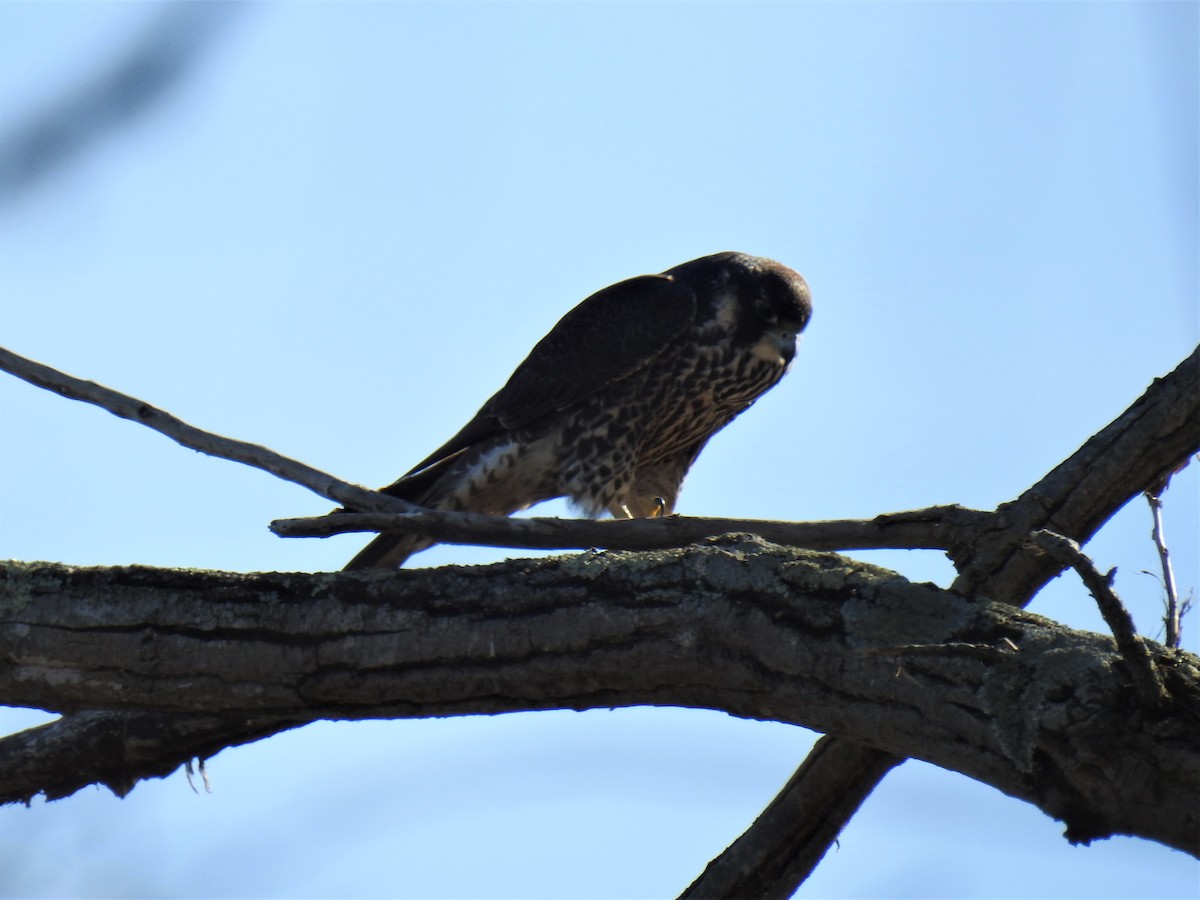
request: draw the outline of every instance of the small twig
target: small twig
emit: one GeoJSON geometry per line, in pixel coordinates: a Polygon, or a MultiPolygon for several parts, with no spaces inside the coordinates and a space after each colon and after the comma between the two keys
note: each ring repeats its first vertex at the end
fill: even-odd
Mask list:
{"type": "Polygon", "coordinates": [[[1177,587],[1163,528],[1162,505],[1161,497],[1169,483],[1170,475],[1144,492],[1152,514],[1152,537],[1159,556],[1164,590],[1166,594],[1166,607],[1164,619],[1165,631],[1165,643],[1167,647],[1178,648],[1181,642],[1181,610],[1178,598],[1177,587]]]}
{"type": "Polygon", "coordinates": [[[401,500],[349,483],[261,446],[205,432],[141,400],[89,381],[82,380],[0,348],[0,368],[30,383],[69,398],[94,404],[117,416],[146,426],[191,449],[216,457],[245,464],[268,472],[280,478],[300,485],[324,497],[352,508],[378,512],[407,513],[418,508],[401,500]]]}
{"type": "Polygon", "coordinates": [[[1105,575],[1101,575],[1089,558],[1082,552],[1078,543],[1055,532],[1043,529],[1032,533],[1027,547],[1044,552],[1062,564],[1074,568],[1096,601],[1102,615],[1113,634],[1119,651],[1129,664],[1134,684],[1145,700],[1157,707],[1168,701],[1168,695],[1153,659],[1144,641],[1136,632],[1132,618],[1111,587],[1116,570],[1112,569],[1105,575]]]}

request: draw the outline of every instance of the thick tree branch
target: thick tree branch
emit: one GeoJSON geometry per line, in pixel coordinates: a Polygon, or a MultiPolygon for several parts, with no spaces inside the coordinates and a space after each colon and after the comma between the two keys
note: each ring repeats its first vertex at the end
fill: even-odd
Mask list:
{"type": "Polygon", "coordinates": [[[736,897],[786,900],[811,873],[874,786],[902,759],[867,746],[826,735],[820,738],[800,768],[748,830],[711,864],[680,896],[686,898],[736,897]],[[818,793],[805,789],[808,783],[817,783],[834,788],[818,793]]]}
{"type": "Polygon", "coordinates": [[[252,742],[309,721],[234,719],[221,715],[164,716],[156,712],[127,712],[118,716],[102,711],[87,711],[69,714],[53,722],[0,738],[0,802],[28,802],[39,792],[49,801],[63,798],[90,784],[102,784],[122,798],[142,779],[165,777],[196,757],[202,761],[227,747],[252,742]]]}
{"type": "Polygon", "coordinates": [[[1016,500],[998,508],[993,528],[965,558],[956,559],[960,574],[953,588],[968,596],[979,594],[1022,605],[1064,568],[1062,563],[1024,550],[1029,535],[1044,528],[1084,544],[1121,507],[1172,472],[1200,449],[1200,347],[1169,374],[1154,381],[1135,403],[1016,500]]]}
{"type": "MultiPolygon", "coordinates": [[[[239,575],[136,568],[92,569],[14,564],[5,568],[0,691],[6,701],[66,711],[103,708],[227,715],[251,724],[268,719],[399,717],[649,704],[715,708],[740,716],[800,724],[952,768],[1030,802],[1066,822],[1073,841],[1130,832],[1200,854],[1200,659],[1158,649],[1174,703],[1169,714],[1139,707],[1122,659],[1109,638],[1067,629],[1004,604],[981,604],[839,556],[783,548],[743,535],[694,548],[645,554],[607,553],[479,567],[379,574],[239,575]],[[897,658],[886,651],[895,645],[982,644],[1002,647],[1017,645],[999,664],[956,652],[897,658]]],[[[41,785],[0,785],[5,799],[24,799],[41,785]]],[[[0,741],[0,768],[9,748],[0,741]]]]}

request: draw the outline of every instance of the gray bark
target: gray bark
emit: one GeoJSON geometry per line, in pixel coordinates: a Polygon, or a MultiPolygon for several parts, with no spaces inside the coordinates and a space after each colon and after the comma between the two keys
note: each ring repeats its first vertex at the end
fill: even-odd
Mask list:
{"type": "MultiPolygon", "coordinates": [[[[1072,630],[1007,604],[977,601],[836,555],[784,548],[742,535],[676,551],[597,553],[476,568],[364,574],[239,574],[136,568],[76,569],[56,565],[10,564],[0,571],[6,598],[0,610],[0,693],[7,702],[59,710],[133,710],[256,721],[419,716],[650,704],[713,708],[740,716],[798,724],[960,772],[1034,804],[1067,824],[1069,837],[1081,841],[1116,833],[1135,834],[1200,854],[1200,659],[1150,645],[1172,700],[1160,712],[1143,706],[1111,637],[1072,630]]],[[[4,799],[24,799],[31,785],[0,782],[4,799]]]]}

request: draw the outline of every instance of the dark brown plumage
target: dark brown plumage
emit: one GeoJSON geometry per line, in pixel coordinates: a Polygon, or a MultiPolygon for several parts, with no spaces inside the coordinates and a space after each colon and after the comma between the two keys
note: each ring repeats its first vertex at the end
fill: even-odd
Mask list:
{"type": "MultiPolygon", "coordinates": [[[[685,475],[708,439],[781,379],[794,357],[797,339],[811,315],[809,288],[798,273],[772,260],[728,251],[694,260],[660,274],[629,279],[597,292],[575,307],[539,342],[506,383],[455,436],[383,492],[426,507],[507,515],[542,501],[565,495],[588,515],[645,516],[672,512],[685,475]]],[[[381,534],[353,559],[345,568],[395,567],[432,541],[413,535],[381,534]]]]}

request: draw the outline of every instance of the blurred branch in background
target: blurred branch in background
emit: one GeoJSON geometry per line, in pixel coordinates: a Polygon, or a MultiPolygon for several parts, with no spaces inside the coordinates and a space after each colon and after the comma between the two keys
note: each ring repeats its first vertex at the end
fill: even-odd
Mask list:
{"type": "Polygon", "coordinates": [[[77,83],[57,98],[47,98],[31,113],[0,135],[0,208],[15,202],[28,190],[96,147],[100,140],[160,105],[196,66],[205,53],[245,5],[237,3],[196,3],[157,5],[142,29],[99,70],[83,73],[77,83]]]}

